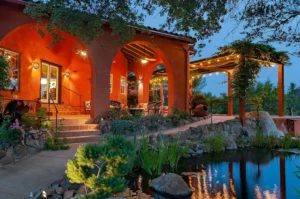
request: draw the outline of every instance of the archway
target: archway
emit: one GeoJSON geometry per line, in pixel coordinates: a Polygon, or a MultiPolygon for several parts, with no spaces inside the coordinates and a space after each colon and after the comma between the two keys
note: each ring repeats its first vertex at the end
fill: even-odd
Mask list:
{"type": "Polygon", "coordinates": [[[162,64],[160,64],[153,70],[151,80],[150,78],[149,93],[149,102],[153,102],[153,101],[162,103],[161,104],[161,110],[163,113],[167,113],[168,111],[168,93],[169,95],[168,88],[168,78],[167,71],[164,65],[162,64]]]}
{"type": "Polygon", "coordinates": [[[149,101],[149,93],[150,81],[152,77],[152,73],[158,65],[164,66],[165,70],[169,70],[166,74],[169,83],[167,84],[168,88],[167,89],[169,93],[165,104],[170,105],[174,105],[173,90],[173,79],[172,70],[168,61],[161,50],[157,47],[151,46],[149,42],[139,41],[135,41],[125,44],[116,54],[112,62],[110,70],[110,100],[119,102],[122,107],[137,107],[146,109],[147,105],[149,101]]]}

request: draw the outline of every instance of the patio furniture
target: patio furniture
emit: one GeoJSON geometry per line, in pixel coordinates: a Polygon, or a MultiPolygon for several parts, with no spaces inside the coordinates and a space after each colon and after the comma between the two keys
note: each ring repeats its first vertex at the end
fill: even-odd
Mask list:
{"type": "Polygon", "coordinates": [[[151,110],[152,111],[153,111],[154,114],[158,114],[160,110],[160,107],[162,103],[160,101],[156,102],[158,101],[152,101],[154,102],[149,102],[147,106],[148,112],[149,114],[151,110]]]}
{"type": "Polygon", "coordinates": [[[85,101],[84,104],[85,109],[85,113],[86,115],[86,111],[90,111],[91,109],[91,101],[85,101]]]}
{"type": "Polygon", "coordinates": [[[129,113],[133,115],[134,116],[138,113],[143,113],[144,109],[142,108],[128,108],[129,113]]]}
{"type": "Polygon", "coordinates": [[[121,109],[121,103],[117,101],[111,100],[110,101],[110,109],[111,109],[115,110],[119,112],[121,109]]]}

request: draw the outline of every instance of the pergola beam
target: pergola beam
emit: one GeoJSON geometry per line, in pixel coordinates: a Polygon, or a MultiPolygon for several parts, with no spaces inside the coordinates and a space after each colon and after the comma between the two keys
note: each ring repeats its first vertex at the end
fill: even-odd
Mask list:
{"type": "Polygon", "coordinates": [[[151,56],[147,51],[146,53],[146,50],[143,51],[132,45],[129,45],[125,47],[129,48],[133,48],[132,49],[141,53],[145,55],[143,56],[152,57],[155,55],[152,53],[151,52],[151,56]]]}
{"type": "Polygon", "coordinates": [[[144,50],[153,55],[155,55],[155,52],[153,51],[148,47],[137,44],[131,44],[137,46],[139,48],[144,50]]]}
{"type": "Polygon", "coordinates": [[[123,50],[127,50],[128,51],[132,53],[130,54],[134,54],[141,58],[142,58],[146,55],[142,55],[135,51],[125,46],[124,45],[123,50]]]}

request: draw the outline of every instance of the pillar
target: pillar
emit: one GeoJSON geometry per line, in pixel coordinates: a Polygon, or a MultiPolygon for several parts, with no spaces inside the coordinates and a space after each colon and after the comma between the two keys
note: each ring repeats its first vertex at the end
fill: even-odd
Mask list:
{"type": "Polygon", "coordinates": [[[113,62],[114,58],[117,53],[119,49],[114,43],[114,37],[111,37],[110,33],[107,30],[101,38],[95,39],[92,43],[88,45],[88,56],[91,66],[91,117],[96,117],[98,116],[103,117],[109,112],[110,108],[110,76],[111,66],[113,62]],[[104,40],[109,41],[105,47],[100,43],[104,40]]]}
{"type": "Polygon", "coordinates": [[[284,65],[280,64],[278,64],[278,114],[280,117],[284,116],[284,65]]]}
{"type": "Polygon", "coordinates": [[[160,100],[163,107],[164,101],[164,93],[163,84],[160,84],[160,100]]]}
{"type": "Polygon", "coordinates": [[[232,75],[229,71],[228,73],[228,116],[233,116],[233,106],[232,91],[232,85],[231,87],[232,79],[232,75]]]}

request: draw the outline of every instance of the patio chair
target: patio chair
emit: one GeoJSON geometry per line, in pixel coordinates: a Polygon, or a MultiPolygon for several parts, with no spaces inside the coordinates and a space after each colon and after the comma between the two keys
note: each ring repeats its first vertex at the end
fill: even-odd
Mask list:
{"type": "Polygon", "coordinates": [[[117,101],[111,100],[110,101],[110,109],[113,109],[119,112],[120,111],[122,107],[121,108],[121,103],[117,101]]]}
{"type": "Polygon", "coordinates": [[[158,114],[160,110],[160,107],[162,103],[161,102],[153,101],[154,102],[149,102],[147,106],[148,112],[149,114],[151,110],[152,112],[153,110],[154,114],[158,114]]]}

